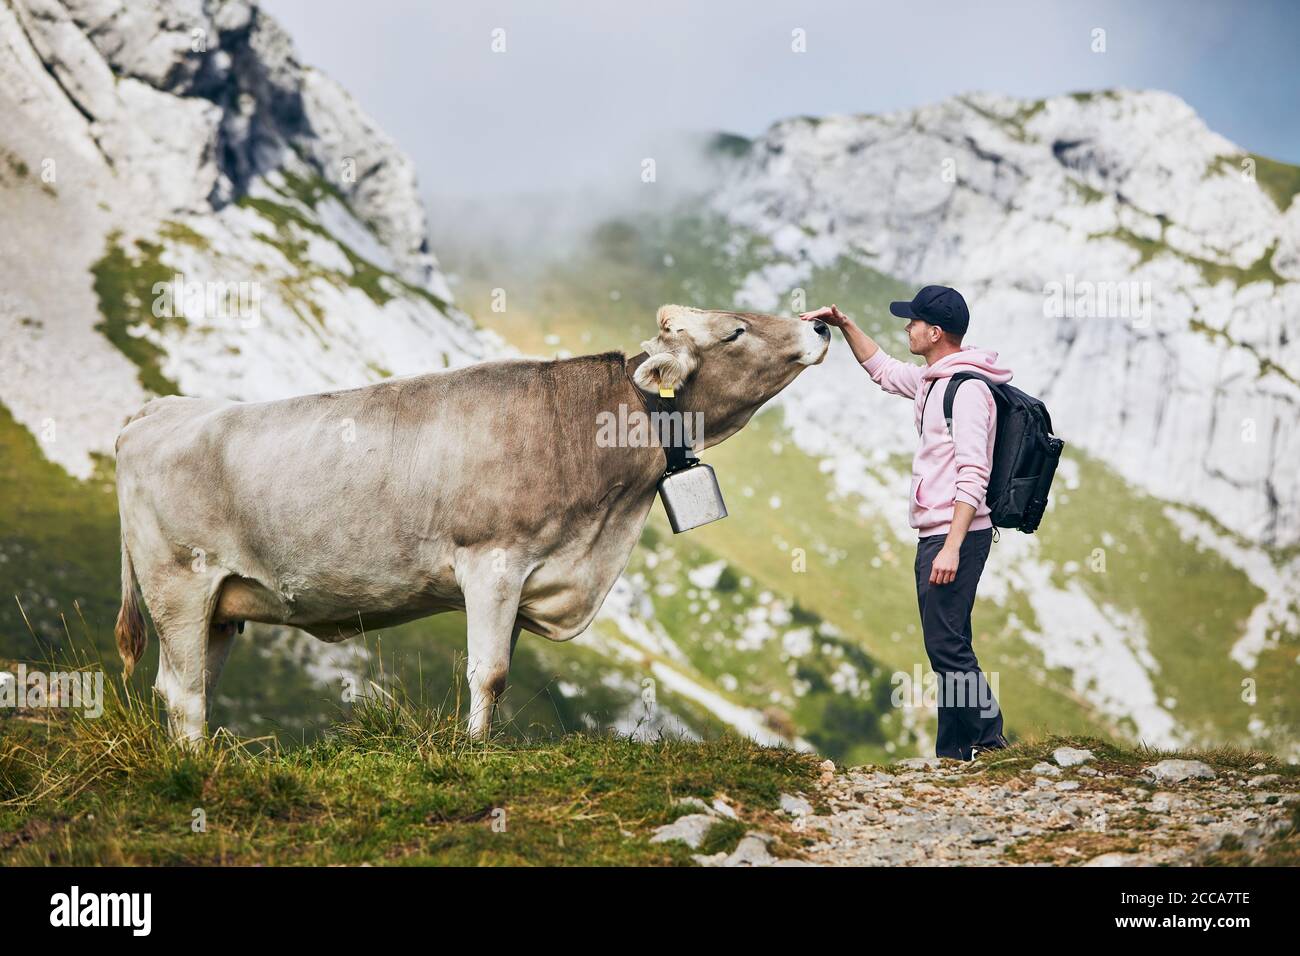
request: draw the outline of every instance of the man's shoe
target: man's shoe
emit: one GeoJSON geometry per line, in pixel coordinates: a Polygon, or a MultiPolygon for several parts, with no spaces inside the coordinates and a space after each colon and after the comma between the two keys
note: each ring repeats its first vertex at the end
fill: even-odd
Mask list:
{"type": "Polygon", "coordinates": [[[1004,736],[1000,735],[996,738],[997,742],[978,746],[972,746],[970,750],[970,755],[969,759],[974,761],[980,752],[1006,749],[1010,745],[1004,736]]]}

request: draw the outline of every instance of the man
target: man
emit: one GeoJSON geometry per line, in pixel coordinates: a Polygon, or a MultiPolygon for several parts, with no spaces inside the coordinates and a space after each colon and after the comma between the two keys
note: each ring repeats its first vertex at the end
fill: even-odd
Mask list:
{"type": "Polygon", "coordinates": [[[971,610],[993,535],[986,496],[996,432],[996,408],[989,387],[979,380],[967,380],[957,389],[950,428],[944,418],[943,397],[950,376],[959,371],[975,371],[998,383],[1011,380],[1011,371],[998,365],[996,353],[961,345],[970,319],[964,297],[949,287],[925,286],[911,302],[891,302],[890,313],[905,319],[910,352],[925,359],[924,367],[892,358],[835,305],[802,314],[803,320],[818,320],[840,328],[856,359],[883,390],[913,400],[920,445],[913,459],[909,522],[920,534],[914,570],[925,649],[940,685],[936,755],[970,761],[979,750],[1006,747],[1001,714],[972,648],[971,610]]]}

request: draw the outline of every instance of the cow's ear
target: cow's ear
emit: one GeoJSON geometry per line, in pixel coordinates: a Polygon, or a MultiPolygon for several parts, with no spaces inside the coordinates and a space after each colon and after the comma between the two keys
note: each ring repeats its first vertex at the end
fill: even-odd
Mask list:
{"type": "Polygon", "coordinates": [[[658,325],[662,332],[672,331],[670,327],[673,321],[687,318],[692,310],[682,306],[673,304],[665,304],[659,308],[656,316],[658,325]]]}
{"type": "Polygon", "coordinates": [[[636,370],[634,378],[638,386],[650,392],[656,392],[662,389],[674,389],[682,386],[693,370],[693,364],[684,351],[680,350],[658,352],[648,357],[636,370]]]}

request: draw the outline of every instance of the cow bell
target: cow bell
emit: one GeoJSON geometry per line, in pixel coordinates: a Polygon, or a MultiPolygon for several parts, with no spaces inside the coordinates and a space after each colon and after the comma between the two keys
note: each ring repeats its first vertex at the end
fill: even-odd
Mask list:
{"type": "Polygon", "coordinates": [[[728,512],[714,471],[711,466],[697,460],[692,464],[664,475],[658,483],[658,491],[674,534],[681,533],[727,516],[728,512]]]}

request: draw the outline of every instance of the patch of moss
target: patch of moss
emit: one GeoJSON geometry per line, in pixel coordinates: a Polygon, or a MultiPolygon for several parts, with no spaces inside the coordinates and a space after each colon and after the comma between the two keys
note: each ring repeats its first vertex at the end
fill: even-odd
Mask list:
{"type": "Polygon", "coordinates": [[[154,316],[153,304],[158,294],[157,286],[172,282],[174,271],[161,262],[162,246],[143,240],[137,240],[134,255],[120,244],[120,233],[109,234],[104,256],[91,267],[102,320],[94,326],[121,352],[137,366],[140,383],[148,390],[158,395],[180,394],[177,386],[161,372],[161,367],[166,356],[165,351],[138,332],[144,329],[162,331],[172,324],[186,325],[182,317],[154,316]]]}
{"type": "Polygon", "coordinates": [[[1106,194],[1080,181],[1073,179],[1067,179],[1067,181],[1085,203],[1092,203],[1099,202],[1106,198],[1106,194]]]}
{"type": "Polygon", "coordinates": [[[1259,364],[1258,376],[1262,377],[1268,374],[1276,374],[1292,384],[1300,384],[1300,380],[1270,358],[1262,354],[1252,345],[1235,340],[1224,330],[1212,327],[1198,319],[1192,319],[1188,325],[1191,329],[1215,340],[1233,347],[1242,348],[1251,354],[1259,364]]]}
{"type": "Polygon", "coordinates": [[[1300,166],[1277,161],[1254,153],[1242,153],[1219,156],[1207,169],[1206,175],[1216,172],[1226,175],[1241,177],[1245,174],[1247,159],[1254,165],[1254,180],[1270,198],[1281,212],[1287,212],[1296,194],[1300,194],[1300,166]]]}
{"type": "Polygon", "coordinates": [[[1281,162],[1253,153],[1249,156],[1256,162],[1256,181],[1260,186],[1273,200],[1280,211],[1284,212],[1288,210],[1296,195],[1300,193],[1300,166],[1281,162]]]}
{"type": "Polygon", "coordinates": [[[342,205],[350,208],[346,199],[340,190],[320,176],[304,177],[283,169],[279,172],[284,181],[289,194],[313,210],[316,210],[319,203],[326,198],[333,198],[342,205]]]}
{"type": "Polygon", "coordinates": [[[323,278],[333,283],[350,285],[362,291],[377,305],[383,306],[403,291],[425,300],[444,313],[450,306],[445,300],[372,263],[292,205],[261,197],[244,196],[239,201],[240,205],[253,209],[275,227],[274,235],[263,232],[255,233],[256,238],[278,249],[295,267],[298,276],[290,280],[281,280],[281,284],[298,299],[311,300],[307,286],[313,278],[323,278]],[[294,227],[318,235],[335,244],[347,258],[351,267],[351,275],[323,268],[307,259],[307,241],[294,235],[294,227]]]}
{"type": "Polygon", "coordinates": [[[207,239],[192,228],[186,224],[174,220],[163,222],[158,231],[159,237],[171,243],[188,245],[197,249],[204,250],[208,249],[210,245],[207,239]]]}
{"type": "Polygon", "coordinates": [[[1285,284],[1286,280],[1276,273],[1271,263],[1277,248],[1276,240],[1251,266],[1243,267],[1215,262],[1179,251],[1158,240],[1146,238],[1124,228],[1118,228],[1108,232],[1091,234],[1089,239],[1110,238],[1123,242],[1139,252],[1139,266],[1162,254],[1172,255],[1196,267],[1202,274],[1207,284],[1214,285],[1222,281],[1230,282],[1239,288],[1255,282],[1267,282],[1276,286],[1285,284]]]}

